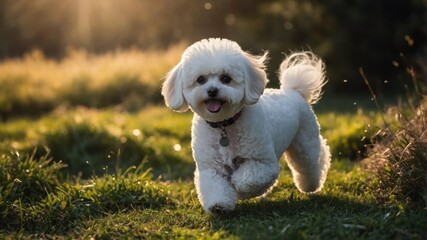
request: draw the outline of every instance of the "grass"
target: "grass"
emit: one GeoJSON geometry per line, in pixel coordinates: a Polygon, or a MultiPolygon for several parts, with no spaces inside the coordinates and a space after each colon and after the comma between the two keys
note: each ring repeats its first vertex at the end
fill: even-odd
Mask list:
{"type": "Polygon", "coordinates": [[[94,174],[98,175],[117,172],[119,168],[126,168],[133,165],[138,165],[143,161],[147,162],[146,166],[154,168],[153,172],[159,175],[161,171],[166,179],[188,176],[192,165],[191,150],[189,145],[190,135],[189,131],[191,118],[188,114],[181,115],[170,112],[165,108],[152,107],[138,113],[118,112],[114,110],[93,110],[82,108],[66,112],[60,111],[36,120],[18,120],[5,123],[0,125],[0,132],[4,136],[0,144],[0,148],[4,153],[10,150],[29,153],[36,148],[36,156],[40,156],[50,152],[51,156],[67,164],[67,174],[78,175],[87,178],[94,174]],[[174,118],[175,126],[171,127],[170,118],[174,118]],[[152,121],[153,117],[157,121],[152,121]]]}
{"type": "Polygon", "coordinates": [[[377,194],[380,201],[390,202],[395,204],[402,208],[411,207],[414,205],[418,205],[422,207],[427,207],[427,145],[426,138],[427,120],[426,116],[427,110],[425,103],[419,106],[408,118],[400,112],[395,112],[399,119],[397,130],[392,129],[391,127],[385,128],[379,133],[380,140],[374,144],[372,150],[370,151],[368,165],[377,177],[378,183],[377,194]]]}
{"type": "Polygon", "coordinates": [[[65,166],[59,163],[52,163],[45,158],[35,159],[33,155],[20,156],[15,154],[10,156],[4,155],[1,159],[4,167],[2,177],[2,194],[1,205],[2,217],[0,225],[7,229],[21,228],[30,231],[55,231],[68,228],[71,222],[93,216],[100,215],[110,212],[115,212],[129,208],[136,209],[157,208],[167,204],[171,204],[166,195],[158,185],[152,182],[147,171],[142,171],[142,167],[136,168],[130,168],[122,174],[112,175],[106,175],[102,177],[95,177],[84,182],[61,179],[61,173],[56,170],[65,166]]]}
{"type": "Polygon", "coordinates": [[[72,50],[67,57],[61,60],[46,59],[41,52],[36,50],[19,59],[9,59],[2,62],[0,66],[0,115],[3,120],[18,115],[40,115],[61,106],[65,107],[82,106],[99,108],[120,105],[128,110],[134,110],[161,100],[159,91],[162,75],[178,61],[184,45],[177,45],[164,52],[154,51],[143,52],[135,50],[118,51],[113,53],[97,56],[88,54],[84,51],[72,50]]]}
{"type": "Polygon", "coordinates": [[[322,135],[327,139],[330,146],[332,154],[337,157],[354,160],[360,160],[366,157],[366,145],[370,142],[370,138],[378,129],[381,124],[381,120],[380,117],[372,113],[365,113],[360,109],[358,109],[357,113],[349,114],[351,113],[344,113],[340,114],[333,112],[322,114],[318,114],[318,119],[322,129],[322,135]]]}
{"type": "MultiPolygon", "coordinates": [[[[383,239],[394,238],[421,238],[425,233],[425,224],[427,217],[425,210],[402,210],[397,206],[378,203],[375,194],[375,184],[368,180],[373,177],[350,158],[340,158],[336,155],[325,187],[320,195],[308,195],[299,193],[293,184],[289,171],[285,166],[281,174],[279,185],[264,199],[257,199],[240,202],[235,212],[225,216],[216,217],[204,213],[198,201],[191,178],[194,167],[189,146],[189,133],[191,114],[176,114],[163,107],[150,107],[135,113],[119,112],[113,109],[99,110],[82,108],[59,113],[55,112],[36,119],[18,119],[1,124],[0,128],[9,138],[2,138],[1,212],[0,238],[92,238],[98,239],[123,238],[185,239],[190,238],[223,239],[333,238],[348,238],[352,239],[367,238],[383,239]],[[96,143],[95,150],[83,147],[68,159],[61,154],[73,152],[82,141],[96,143]],[[47,157],[41,145],[51,150],[47,157]],[[173,150],[176,143],[181,145],[180,151],[173,150]],[[7,154],[7,150],[17,151],[21,154],[7,154]],[[72,141],[65,141],[71,136],[80,136],[72,141]],[[140,161],[129,161],[137,156],[140,161]],[[122,149],[120,153],[112,154],[118,149],[122,149]],[[38,150],[33,152],[34,146],[39,146],[38,150]],[[86,163],[86,154],[91,164],[86,163]]],[[[338,120],[331,123],[332,113],[319,114],[319,120],[323,126],[323,132],[330,138],[348,132],[354,132],[358,140],[364,132],[364,128],[358,125],[349,127],[352,118],[363,118],[359,115],[334,115],[338,120]]],[[[330,143],[334,152],[343,150],[330,143]]]]}
{"type": "MultiPolygon", "coordinates": [[[[0,63],[0,111],[2,115],[0,128],[0,239],[140,239],[343,239],[422,239],[427,233],[427,213],[424,207],[404,208],[378,200],[378,180],[356,160],[364,158],[368,139],[381,128],[381,117],[374,112],[354,111],[329,111],[321,105],[317,116],[333,155],[332,167],[321,194],[309,195],[298,192],[283,159],[279,184],[266,198],[240,201],[235,211],[227,215],[213,216],[205,213],[199,204],[192,180],[195,166],[191,156],[190,139],[191,113],[177,114],[162,106],[158,94],[161,82],[160,78],[178,58],[177,53],[183,48],[178,46],[165,52],[151,52],[125,51],[99,56],[91,56],[81,52],[72,52],[69,57],[60,61],[50,60],[35,52],[22,59],[8,60],[0,63]]],[[[352,102],[351,109],[357,109],[352,102]]]]}
{"type": "Polygon", "coordinates": [[[369,238],[381,239],[400,238],[421,238],[425,233],[426,214],[422,211],[401,211],[397,208],[381,206],[375,202],[375,198],[369,191],[369,184],[365,183],[366,175],[358,166],[342,162],[334,162],[328,181],[323,192],[318,195],[308,195],[299,193],[293,185],[288,169],[283,169],[279,184],[269,196],[263,199],[251,200],[240,202],[235,212],[224,216],[212,216],[204,213],[199,204],[191,181],[182,181],[166,182],[149,180],[148,172],[139,172],[132,169],[118,178],[110,175],[72,184],[65,180],[52,192],[40,200],[33,200],[31,205],[19,203],[25,217],[14,222],[8,217],[6,227],[2,221],[3,230],[0,236],[7,237],[33,238],[37,237],[48,238],[93,238],[97,239],[125,238],[183,239],[181,238],[232,239],[240,238],[248,239],[315,238],[348,238],[352,239],[369,238]]]}

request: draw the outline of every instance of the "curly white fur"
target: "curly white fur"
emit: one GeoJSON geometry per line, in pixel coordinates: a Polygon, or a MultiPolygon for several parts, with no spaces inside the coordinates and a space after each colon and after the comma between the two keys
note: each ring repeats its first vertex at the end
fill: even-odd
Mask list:
{"type": "Polygon", "coordinates": [[[297,52],[299,53],[294,53],[288,57],[281,63],[280,68],[279,77],[281,84],[281,89],[294,89],[298,91],[302,94],[309,104],[315,104],[321,98],[322,88],[326,82],[324,75],[324,63],[316,56],[311,52],[297,52]]]}
{"type": "Polygon", "coordinates": [[[261,56],[255,56],[241,50],[237,43],[224,39],[208,39],[197,42],[185,50],[180,62],[166,77],[162,90],[166,105],[177,111],[186,111],[189,107],[194,113],[192,128],[192,142],[193,156],[196,163],[195,184],[199,199],[204,209],[211,213],[233,210],[238,199],[245,199],[266,194],[274,185],[280,172],[279,159],[286,150],[286,160],[292,172],[296,187],[303,192],[318,192],[325,182],[330,163],[330,154],[328,145],[319,132],[319,126],[310,105],[318,101],[321,95],[321,89],[325,82],[323,62],[310,52],[295,53],[285,59],[281,65],[279,75],[281,83],[281,89],[264,89],[268,81],[264,70],[267,53],[261,56]],[[241,111],[241,116],[234,124],[225,128],[231,144],[226,147],[220,146],[221,129],[210,127],[206,121],[217,122],[230,118],[241,111]]]}

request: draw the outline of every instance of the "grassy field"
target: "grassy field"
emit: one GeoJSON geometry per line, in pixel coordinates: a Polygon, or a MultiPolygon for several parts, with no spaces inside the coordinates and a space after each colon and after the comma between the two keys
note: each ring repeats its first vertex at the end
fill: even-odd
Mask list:
{"type": "MultiPolygon", "coordinates": [[[[212,216],[203,212],[198,201],[192,181],[194,165],[191,155],[190,140],[191,113],[177,114],[162,106],[159,91],[162,76],[177,60],[182,47],[178,46],[165,52],[119,52],[103,56],[90,56],[82,52],[74,52],[61,62],[49,60],[35,52],[24,58],[6,61],[0,64],[0,111],[2,118],[0,125],[0,239],[46,239],[132,239],[137,238],[160,239],[393,239],[423,239],[427,234],[427,213],[425,208],[407,208],[398,203],[378,201],[378,179],[364,167],[365,147],[371,136],[380,129],[381,119],[377,113],[359,109],[349,99],[345,112],[319,105],[318,117],[323,135],[327,138],[333,155],[332,166],[324,189],[320,194],[310,195],[299,193],[293,183],[289,170],[282,159],[282,170],[279,183],[270,195],[262,199],[254,199],[239,202],[236,211],[224,216],[212,216]]],[[[347,101],[339,101],[341,106],[347,101]]]]}

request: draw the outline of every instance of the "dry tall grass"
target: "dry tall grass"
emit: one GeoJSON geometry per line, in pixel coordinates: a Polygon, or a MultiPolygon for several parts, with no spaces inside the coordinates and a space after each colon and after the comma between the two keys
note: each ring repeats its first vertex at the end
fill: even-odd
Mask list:
{"type": "Polygon", "coordinates": [[[118,51],[102,55],[93,55],[81,50],[70,50],[66,58],[59,60],[47,59],[41,52],[36,50],[20,58],[6,60],[0,63],[0,113],[4,118],[17,114],[30,115],[51,110],[61,105],[81,105],[91,107],[104,107],[123,103],[126,107],[135,108],[161,100],[159,93],[162,77],[179,59],[185,45],[180,44],[163,51],[153,50],[144,52],[134,49],[118,51]]]}
{"type": "Polygon", "coordinates": [[[379,134],[381,139],[378,143],[374,144],[370,153],[368,166],[375,174],[378,182],[377,195],[380,200],[397,204],[401,208],[416,206],[427,206],[427,104],[425,101],[409,119],[404,116],[400,110],[391,111],[399,121],[399,125],[395,131],[390,127],[383,128],[379,134]]]}

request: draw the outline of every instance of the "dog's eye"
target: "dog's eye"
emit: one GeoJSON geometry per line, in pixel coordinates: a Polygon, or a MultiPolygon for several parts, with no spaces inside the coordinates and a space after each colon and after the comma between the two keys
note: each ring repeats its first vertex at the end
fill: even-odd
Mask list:
{"type": "Polygon", "coordinates": [[[232,78],[229,76],[224,74],[220,76],[220,80],[223,84],[227,84],[231,82],[232,78]]]}
{"type": "Polygon", "coordinates": [[[202,84],[206,83],[206,78],[203,76],[199,76],[196,81],[198,84],[202,85],[202,84]]]}

